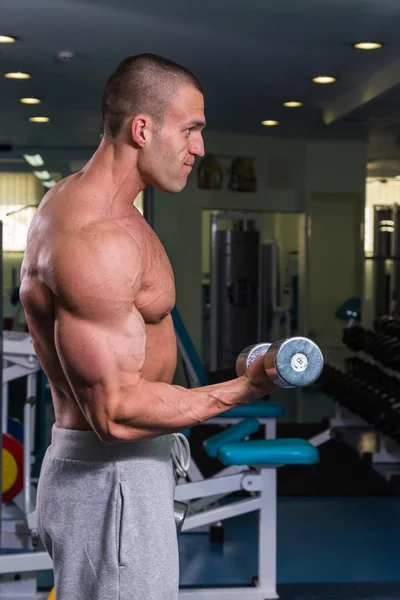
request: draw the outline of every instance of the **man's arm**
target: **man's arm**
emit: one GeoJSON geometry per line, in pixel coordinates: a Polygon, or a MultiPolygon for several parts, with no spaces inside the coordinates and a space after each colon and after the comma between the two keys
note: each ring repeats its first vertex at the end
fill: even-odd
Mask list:
{"type": "Polygon", "coordinates": [[[76,399],[85,417],[102,440],[107,443],[148,438],[179,431],[197,424],[240,404],[259,398],[276,388],[272,383],[263,390],[252,385],[247,376],[219,384],[189,390],[179,386],[145,381],[141,375],[145,359],[146,333],[144,321],[133,303],[140,289],[142,272],[140,251],[133,240],[120,231],[117,236],[109,234],[99,237],[87,234],[84,240],[67,245],[56,260],[55,313],[55,338],[58,355],[76,399]]]}

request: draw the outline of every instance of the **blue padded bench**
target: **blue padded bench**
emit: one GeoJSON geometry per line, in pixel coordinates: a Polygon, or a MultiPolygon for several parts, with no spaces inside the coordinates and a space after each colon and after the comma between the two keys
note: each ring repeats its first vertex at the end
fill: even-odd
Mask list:
{"type": "Polygon", "coordinates": [[[294,438],[282,439],[253,440],[243,441],[259,429],[260,423],[255,419],[250,418],[242,421],[219,433],[212,436],[203,442],[203,448],[210,457],[217,457],[225,466],[262,465],[310,465],[319,462],[319,454],[317,449],[306,440],[294,438]]]}
{"type": "Polygon", "coordinates": [[[304,439],[268,439],[266,440],[253,440],[242,442],[234,442],[226,444],[219,448],[218,453],[219,460],[226,466],[235,465],[239,466],[246,465],[311,465],[319,462],[319,453],[317,449],[304,439]]]}

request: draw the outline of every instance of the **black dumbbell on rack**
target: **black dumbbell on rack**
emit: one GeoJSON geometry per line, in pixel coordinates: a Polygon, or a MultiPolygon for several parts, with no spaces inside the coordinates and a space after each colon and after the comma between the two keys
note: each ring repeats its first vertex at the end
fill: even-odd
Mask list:
{"type": "Polygon", "coordinates": [[[374,322],[373,325],[375,332],[383,332],[396,338],[400,338],[400,321],[398,318],[391,316],[386,315],[378,317],[374,322]]]}
{"type": "Polygon", "coordinates": [[[351,351],[358,352],[362,351],[374,358],[377,361],[391,369],[400,371],[400,321],[391,319],[390,326],[379,320],[375,322],[376,330],[371,330],[365,329],[359,324],[343,330],[342,339],[343,342],[351,351]]]}
{"type": "Polygon", "coordinates": [[[346,362],[346,374],[329,365],[325,365],[323,372],[318,382],[319,387],[336,402],[350,410],[359,416],[378,431],[395,439],[400,439],[400,410],[397,404],[400,395],[399,380],[392,376],[388,375],[375,366],[357,357],[353,357],[346,362]]]}

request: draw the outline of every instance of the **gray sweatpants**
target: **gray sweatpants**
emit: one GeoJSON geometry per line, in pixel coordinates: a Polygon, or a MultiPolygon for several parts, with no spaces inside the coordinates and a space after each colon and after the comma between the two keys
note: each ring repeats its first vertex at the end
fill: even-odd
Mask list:
{"type": "Polygon", "coordinates": [[[60,429],[53,426],[52,440],[44,458],[38,487],[37,510],[39,533],[46,548],[53,560],[57,600],[177,600],[179,583],[177,538],[173,507],[175,481],[171,456],[171,436],[163,436],[155,439],[111,445],[103,444],[94,432],[60,429]]]}

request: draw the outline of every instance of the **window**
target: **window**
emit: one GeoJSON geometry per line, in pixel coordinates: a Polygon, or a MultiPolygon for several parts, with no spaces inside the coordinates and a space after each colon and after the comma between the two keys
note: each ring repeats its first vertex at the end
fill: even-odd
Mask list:
{"type": "Polygon", "coordinates": [[[20,252],[25,250],[28,230],[38,204],[43,194],[43,188],[33,174],[27,173],[0,173],[0,219],[3,223],[3,251],[9,251],[20,252]]]}
{"type": "MultiPolygon", "coordinates": [[[[26,247],[27,236],[30,224],[41,199],[47,190],[43,188],[39,180],[32,173],[0,173],[0,220],[3,224],[3,252],[23,252],[26,247]]],[[[135,205],[143,215],[143,194],[141,191],[135,201],[135,205]]]]}

